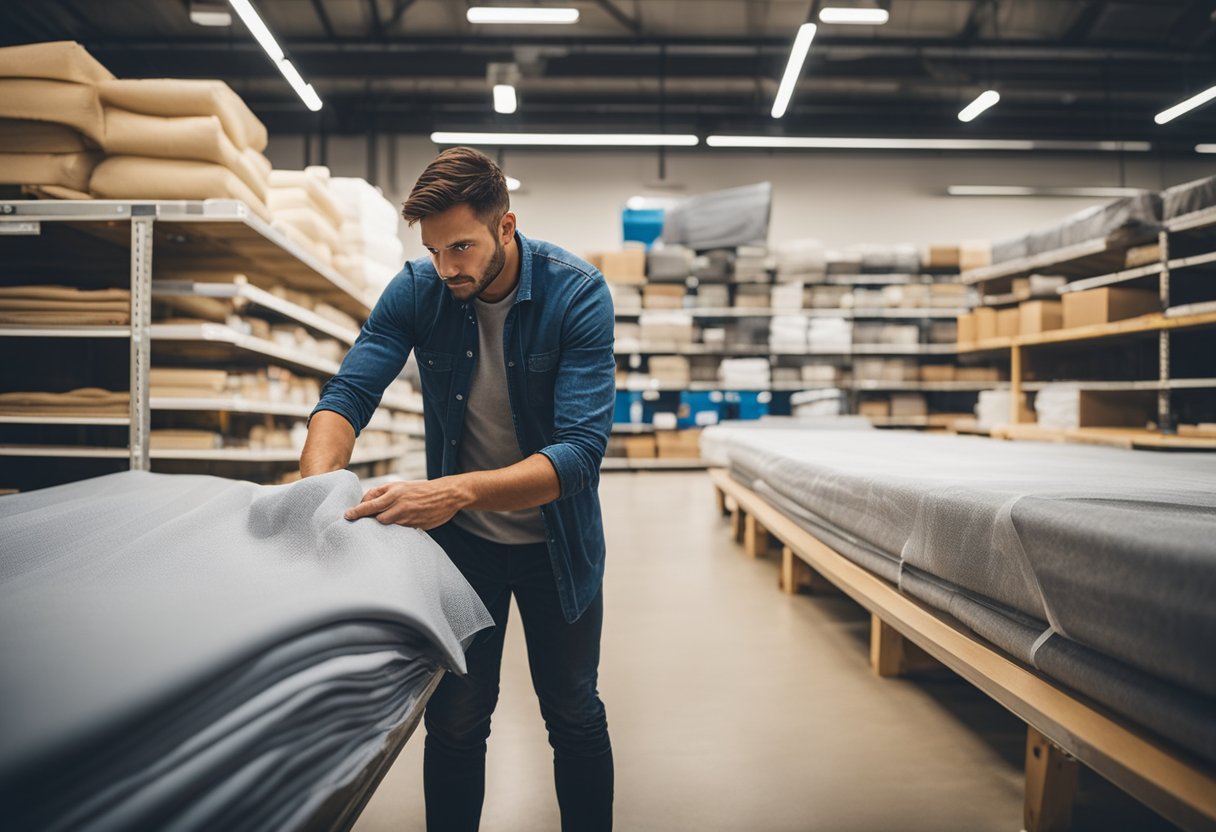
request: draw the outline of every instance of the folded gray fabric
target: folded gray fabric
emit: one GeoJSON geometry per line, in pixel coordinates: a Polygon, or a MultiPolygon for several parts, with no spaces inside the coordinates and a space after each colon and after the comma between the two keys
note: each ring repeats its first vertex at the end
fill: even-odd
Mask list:
{"type": "Polygon", "coordinates": [[[337,472],[284,486],[263,486],[211,477],[129,472],[0,499],[0,762],[0,803],[19,828],[295,828],[332,789],[351,781],[383,747],[387,736],[416,705],[440,666],[464,672],[463,647],[491,621],[476,595],[428,534],[370,520],[345,521],[342,512],[359,501],[363,490],[353,473],[337,472]]]}

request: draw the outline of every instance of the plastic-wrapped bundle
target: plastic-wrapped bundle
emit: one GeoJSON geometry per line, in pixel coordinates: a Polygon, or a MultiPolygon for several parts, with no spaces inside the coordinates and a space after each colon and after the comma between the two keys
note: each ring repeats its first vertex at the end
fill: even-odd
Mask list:
{"type": "Polygon", "coordinates": [[[796,417],[828,417],[841,415],[846,412],[847,408],[845,391],[835,388],[830,389],[801,391],[794,393],[791,397],[792,414],[796,417]]]}
{"type": "Polygon", "coordinates": [[[653,282],[672,282],[683,283],[693,272],[693,251],[685,246],[673,244],[653,247],[647,252],[646,273],[647,279],[653,282]]]}
{"type": "Polygon", "coordinates": [[[825,248],[821,241],[812,239],[785,242],[774,248],[775,261],[778,280],[795,280],[805,276],[816,276],[825,274],[827,265],[825,248]]]}
{"type": "Polygon", "coordinates": [[[808,319],[806,315],[775,315],[771,320],[771,326],[769,343],[774,350],[783,350],[800,351],[807,348],[808,319]]]}
{"type": "Polygon", "coordinates": [[[1161,193],[1163,218],[1171,219],[1216,205],[1216,175],[1181,184],[1167,189],[1161,193]]]}
{"type": "Polygon", "coordinates": [[[665,243],[678,243],[699,251],[717,248],[729,248],[741,245],[764,244],[767,238],[772,198],[772,184],[767,182],[723,190],[686,199],[667,212],[664,222],[663,239],[665,243]]]}

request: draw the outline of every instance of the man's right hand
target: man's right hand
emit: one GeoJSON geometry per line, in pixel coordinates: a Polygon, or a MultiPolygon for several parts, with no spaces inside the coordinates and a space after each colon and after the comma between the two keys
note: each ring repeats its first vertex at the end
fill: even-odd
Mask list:
{"type": "Polygon", "coordinates": [[[349,464],[355,443],[355,430],[346,418],[335,412],[323,410],[314,413],[309,424],[308,434],[300,459],[300,474],[305,478],[347,468],[349,464]]]}

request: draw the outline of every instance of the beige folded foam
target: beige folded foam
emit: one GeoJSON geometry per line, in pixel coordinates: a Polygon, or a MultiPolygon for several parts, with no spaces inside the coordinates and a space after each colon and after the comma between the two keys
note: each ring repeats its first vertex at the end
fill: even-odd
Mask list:
{"type": "Polygon", "coordinates": [[[105,159],[94,171],[90,187],[92,193],[99,198],[124,199],[201,200],[215,198],[242,200],[258,216],[269,222],[271,216],[265,205],[238,176],[225,166],[206,162],[158,159],[128,156],[116,156],[105,159]]]}
{"type": "Polygon", "coordinates": [[[99,388],[81,388],[63,393],[55,393],[36,391],[23,391],[0,393],[0,415],[120,415],[126,415],[129,411],[129,394],[124,391],[110,391],[99,388]]]}
{"type": "Polygon", "coordinates": [[[9,299],[39,299],[72,301],[89,300],[101,302],[124,301],[129,303],[130,291],[126,289],[110,289],[88,290],[67,286],[38,284],[34,285],[0,286],[0,300],[9,299]]]}
{"type": "Polygon", "coordinates": [[[0,153],[0,184],[58,186],[80,191],[88,191],[91,176],[101,157],[101,153],[91,152],[57,154],[47,153],[0,153]]]}
{"type": "Polygon", "coordinates": [[[203,450],[221,448],[224,440],[220,434],[209,431],[181,429],[154,429],[149,432],[149,448],[157,450],[203,450]]]}
{"type": "Polygon", "coordinates": [[[100,145],[104,136],[104,116],[97,88],[89,85],[62,81],[0,77],[0,118],[46,122],[70,126],[100,145]]]}
{"type": "Polygon", "coordinates": [[[339,247],[340,243],[336,230],[326,222],[324,217],[311,208],[274,209],[273,213],[275,224],[289,224],[296,227],[315,242],[323,244],[333,250],[339,247]]]}
{"type": "Polygon", "coordinates": [[[93,198],[89,193],[65,187],[52,185],[23,185],[21,189],[24,196],[41,199],[89,200],[93,198]]]}
{"type": "Polygon", "coordinates": [[[74,312],[17,310],[11,311],[0,310],[0,323],[39,326],[63,326],[126,325],[130,323],[130,315],[129,310],[122,312],[94,311],[78,311],[74,312]]]}
{"type": "Polygon", "coordinates": [[[213,80],[140,79],[106,81],[99,86],[102,101],[108,105],[134,112],[157,116],[218,116],[229,137],[238,148],[251,148],[257,151],[264,151],[267,145],[267,132],[265,127],[249,109],[243,100],[224,82],[213,80]]]}
{"type": "Polygon", "coordinates": [[[307,171],[276,170],[272,171],[269,181],[272,190],[283,188],[301,188],[305,190],[314,204],[315,209],[321,212],[336,229],[342,225],[344,218],[338,203],[329,191],[321,177],[307,171]]]}
{"type": "Polygon", "coordinates": [[[73,82],[83,84],[96,84],[113,79],[114,75],[100,63],[81,45],[73,41],[57,41],[0,48],[0,77],[14,77],[37,78],[73,82]]]}
{"type": "Polygon", "coordinates": [[[268,158],[262,153],[251,148],[244,148],[241,152],[268,185],[271,172],[272,172],[272,164],[268,158]]]}
{"type": "Polygon", "coordinates": [[[0,118],[0,152],[25,153],[70,153],[96,149],[81,133],[69,126],[43,121],[0,118]]]}
{"type": "Polygon", "coordinates": [[[195,295],[157,295],[154,299],[153,318],[170,317],[183,314],[225,324],[234,313],[233,303],[227,300],[195,295]]]}
{"type": "Polygon", "coordinates": [[[222,165],[235,172],[264,204],[267,196],[267,184],[254,165],[230,140],[217,116],[159,117],[132,112],[108,106],[105,110],[106,129],[105,148],[110,155],[119,155],[209,162],[222,165]]]}

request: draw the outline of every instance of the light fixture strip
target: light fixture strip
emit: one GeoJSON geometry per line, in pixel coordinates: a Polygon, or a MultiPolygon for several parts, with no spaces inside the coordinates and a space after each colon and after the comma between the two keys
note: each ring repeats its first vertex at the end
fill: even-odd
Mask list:
{"type": "Polygon", "coordinates": [[[1157,114],[1153,119],[1158,125],[1162,125],[1203,105],[1216,98],[1216,85],[1215,85],[1157,114]]]}
{"type": "Polygon", "coordinates": [[[1126,187],[1100,186],[1046,187],[1008,186],[994,185],[953,185],[946,188],[949,196],[984,197],[1019,197],[1023,196],[1052,197],[1117,198],[1140,194],[1140,189],[1126,187]]]}
{"type": "Polygon", "coordinates": [[[690,147],[699,144],[698,136],[687,134],[589,134],[464,132],[438,131],[431,134],[432,143],[444,145],[537,146],[597,146],[690,147]]]}
{"type": "Polygon", "coordinates": [[[516,112],[517,108],[517,101],[516,90],[514,86],[509,84],[495,84],[493,87],[493,96],[494,108],[497,113],[504,114],[511,114],[516,112]]]}
{"type": "Polygon", "coordinates": [[[282,49],[249,0],[227,0],[253,36],[311,112],[319,111],[324,105],[312,85],[306,83],[296,68],[286,57],[282,49]]]}
{"type": "Polygon", "coordinates": [[[498,25],[505,24],[517,24],[566,25],[579,22],[579,10],[574,8],[512,7],[495,7],[473,6],[466,11],[466,18],[469,23],[498,25]]]}
{"type": "Polygon", "coordinates": [[[1200,143],[1194,147],[1195,152],[1205,154],[1216,154],[1216,143],[1200,143]]]}
{"type": "Polygon", "coordinates": [[[958,120],[964,122],[970,122],[1000,101],[1000,96],[997,91],[989,89],[981,93],[969,104],[964,109],[958,113],[958,120]]]}
{"type": "Polygon", "coordinates": [[[820,10],[819,15],[819,22],[826,24],[849,25],[885,25],[889,19],[889,11],[879,8],[861,8],[827,7],[820,10]]]}
{"type": "Polygon", "coordinates": [[[1037,150],[1145,152],[1151,150],[1151,143],[1128,141],[1124,142],[1110,141],[1095,142],[1047,140],[954,139],[892,138],[857,138],[766,136],[710,135],[706,140],[707,146],[728,148],[888,150],[979,151],[1026,151],[1037,150]]]}
{"type": "Polygon", "coordinates": [[[814,23],[806,23],[799,27],[790,55],[771,110],[771,116],[776,119],[783,118],[802,72],[804,63],[817,29],[814,23]]]}

